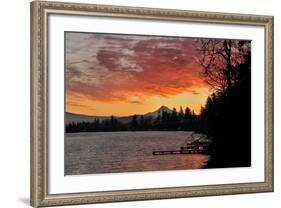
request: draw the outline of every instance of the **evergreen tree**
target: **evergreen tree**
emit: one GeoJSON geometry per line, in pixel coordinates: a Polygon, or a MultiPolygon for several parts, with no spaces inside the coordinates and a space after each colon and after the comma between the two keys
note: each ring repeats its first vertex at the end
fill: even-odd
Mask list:
{"type": "Polygon", "coordinates": [[[191,111],[189,107],[186,107],[185,112],[185,118],[187,119],[191,118],[191,111]]]}
{"type": "Polygon", "coordinates": [[[182,120],[184,117],[184,112],[182,106],[180,106],[180,109],[178,114],[180,119],[182,120]]]}
{"type": "Polygon", "coordinates": [[[136,131],[138,126],[138,122],[137,115],[133,115],[131,123],[131,130],[136,131]]]}

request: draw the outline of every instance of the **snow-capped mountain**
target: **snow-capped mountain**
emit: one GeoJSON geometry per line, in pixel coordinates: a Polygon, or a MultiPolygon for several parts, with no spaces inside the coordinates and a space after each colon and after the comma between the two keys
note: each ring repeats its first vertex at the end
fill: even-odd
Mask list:
{"type": "MultiPolygon", "coordinates": [[[[65,117],[65,123],[68,124],[72,122],[78,123],[79,122],[91,122],[97,119],[101,121],[110,118],[110,116],[92,116],[77,114],[66,112],[65,117]]],[[[151,117],[153,119],[157,118],[158,115],[162,115],[163,112],[172,113],[172,110],[165,106],[161,106],[160,108],[152,112],[147,113],[142,115],[137,115],[135,116],[139,117],[143,116],[145,118],[151,117]]],[[[134,115],[130,115],[130,116],[119,117],[115,116],[114,117],[123,123],[129,123],[134,115]]]]}
{"type": "Polygon", "coordinates": [[[164,111],[168,113],[172,113],[172,110],[165,106],[161,106],[160,108],[155,111],[147,113],[148,114],[142,115],[146,117],[147,117],[151,116],[149,117],[155,118],[159,115],[163,115],[162,114],[164,111]]]}

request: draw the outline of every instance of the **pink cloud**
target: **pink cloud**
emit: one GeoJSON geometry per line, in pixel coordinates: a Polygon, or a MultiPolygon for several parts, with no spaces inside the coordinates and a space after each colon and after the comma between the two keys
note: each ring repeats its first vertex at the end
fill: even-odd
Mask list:
{"type": "Polygon", "coordinates": [[[137,96],[143,99],[153,96],[161,96],[166,97],[179,94],[185,92],[196,94],[196,88],[207,87],[200,74],[201,70],[194,58],[195,54],[193,43],[195,39],[188,38],[142,36],[114,35],[94,34],[83,40],[83,33],[67,35],[66,50],[66,91],[67,95],[82,95],[97,101],[116,101],[142,103],[139,100],[135,101],[130,100],[130,97],[137,96]]]}

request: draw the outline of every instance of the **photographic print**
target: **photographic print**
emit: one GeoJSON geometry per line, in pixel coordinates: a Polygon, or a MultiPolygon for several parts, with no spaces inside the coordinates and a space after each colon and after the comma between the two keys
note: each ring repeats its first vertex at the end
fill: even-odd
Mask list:
{"type": "Polygon", "coordinates": [[[38,207],[162,199],[219,195],[271,192],[274,190],[273,136],[273,87],[274,17],[254,14],[240,14],[179,10],[43,1],[32,1],[31,6],[31,50],[30,151],[30,202],[33,207],[38,207]]]}
{"type": "Polygon", "coordinates": [[[251,40],[246,40],[159,36],[73,32],[65,32],[65,175],[151,171],[239,167],[251,167],[251,40]]]}

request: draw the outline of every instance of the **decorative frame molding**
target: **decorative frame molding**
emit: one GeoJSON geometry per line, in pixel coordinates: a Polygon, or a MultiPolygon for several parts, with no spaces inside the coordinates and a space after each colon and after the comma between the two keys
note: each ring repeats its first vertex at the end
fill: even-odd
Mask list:
{"type": "Polygon", "coordinates": [[[31,149],[31,205],[35,207],[63,205],[73,205],[95,203],[115,202],[160,199],[202,196],[234,194],[248,193],[267,192],[273,191],[273,177],[274,173],[273,168],[273,81],[273,16],[266,16],[242,14],[234,14],[207,12],[175,10],[113,6],[71,3],[35,1],[31,3],[31,149]],[[265,28],[265,112],[265,182],[233,184],[198,186],[162,188],[134,190],[114,191],[97,192],[66,194],[48,194],[48,178],[47,167],[48,137],[47,133],[48,127],[47,117],[48,113],[48,95],[47,50],[47,18],[49,14],[63,14],[116,17],[149,19],[154,20],[166,20],[211,23],[250,25],[261,26],[265,28]]]}

